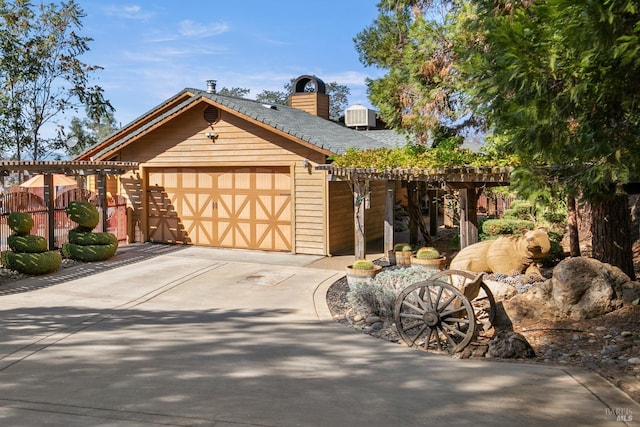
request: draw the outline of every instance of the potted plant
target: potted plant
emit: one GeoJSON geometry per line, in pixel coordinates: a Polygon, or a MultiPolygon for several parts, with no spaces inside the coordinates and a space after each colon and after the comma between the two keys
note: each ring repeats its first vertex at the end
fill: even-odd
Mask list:
{"type": "Polygon", "coordinates": [[[366,282],[373,279],[377,274],[381,271],[382,267],[373,263],[372,261],[364,259],[360,259],[355,261],[352,265],[347,266],[347,282],[350,288],[351,287],[358,283],[366,282]]]}
{"type": "Polygon", "coordinates": [[[398,265],[404,265],[408,266],[411,265],[412,248],[409,244],[405,243],[399,243],[394,246],[395,256],[395,263],[398,265]]]}
{"type": "Polygon", "coordinates": [[[446,259],[436,248],[432,247],[423,247],[416,251],[416,255],[411,257],[411,265],[416,267],[430,270],[435,269],[444,270],[446,263],[446,259]]]}

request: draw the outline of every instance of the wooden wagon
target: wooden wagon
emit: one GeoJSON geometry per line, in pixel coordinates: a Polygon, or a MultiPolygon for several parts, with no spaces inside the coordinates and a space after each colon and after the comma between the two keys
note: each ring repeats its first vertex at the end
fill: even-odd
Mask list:
{"type": "Polygon", "coordinates": [[[495,301],[490,289],[483,280],[484,273],[473,273],[462,270],[444,270],[433,275],[426,280],[412,284],[405,288],[397,298],[394,312],[395,322],[399,334],[407,345],[427,351],[447,352],[452,354],[460,351],[469,344],[480,329],[488,330],[494,322],[496,310],[495,301]]]}

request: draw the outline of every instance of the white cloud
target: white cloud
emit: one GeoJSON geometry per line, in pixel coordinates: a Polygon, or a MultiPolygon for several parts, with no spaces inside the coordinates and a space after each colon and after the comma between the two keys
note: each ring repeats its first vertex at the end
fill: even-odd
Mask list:
{"type": "Polygon", "coordinates": [[[104,10],[106,15],[127,19],[143,21],[147,21],[153,16],[152,12],[143,11],[142,7],[135,5],[129,5],[121,6],[109,5],[104,10]]]}
{"type": "Polygon", "coordinates": [[[150,43],[162,43],[190,39],[202,39],[222,34],[230,30],[230,25],[226,23],[222,22],[207,24],[198,23],[191,20],[183,20],[178,25],[177,31],[157,31],[157,30],[146,38],[145,42],[150,43]]]}
{"type": "Polygon", "coordinates": [[[184,20],[179,23],[179,35],[186,38],[204,38],[228,32],[230,28],[229,24],[222,22],[208,24],[204,24],[189,20],[184,20]]]}
{"type": "Polygon", "coordinates": [[[366,73],[359,71],[345,71],[343,72],[335,73],[326,75],[321,78],[326,82],[337,82],[337,83],[349,86],[365,86],[366,78],[375,78],[379,77],[378,73],[366,73]]]}

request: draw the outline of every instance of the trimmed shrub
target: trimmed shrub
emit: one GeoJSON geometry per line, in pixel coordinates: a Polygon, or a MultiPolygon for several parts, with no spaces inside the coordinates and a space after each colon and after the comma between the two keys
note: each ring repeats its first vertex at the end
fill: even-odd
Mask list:
{"type": "Polygon", "coordinates": [[[68,234],[69,242],[62,245],[62,254],[66,258],[84,262],[90,262],[106,260],[114,255],[118,247],[118,242],[116,236],[111,233],[105,232],[93,233],[92,231],[99,222],[99,213],[96,207],[88,202],[80,201],[71,201],[66,209],[66,213],[71,220],[79,224],[76,228],[70,230],[68,234]]]}
{"type": "Polygon", "coordinates": [[[523,200],[516,200],[511,203],[511,208],[505,211],[503,217],[508,218],[524,220],[532,220],[535,216],[536,211],[535,207],[531,202],[523,200]]]}
{"type": "Polygon", "coordinates": [[[33,235],[23,235],[13,234],[7,237],[7,243],[11,250],[15,252],[26,253],[37,253],[46,252],[48,248],[47,245],[47,241],[44,237],[33,235]]]}
{"type": "Polygon", "coordinates": [[[62,258],[58,251],[49,251],[38,253],[18,253],[11,251],[1,251],[0,256],[3,267],[25,274],[32,275],[40,275],[56,271],[60,266],[62,258]]]}
{"type": "Polygon", "coordinates": [[[11,230],[18,234],[29,234],[34,225],[34,221],[30,214],[26,213],[16,212],[11,212],[8,217],[8,225],[11,230]]]}
{"type": "Polygon", "coordinates": [[[483,233],[490,236],[522,234],[527,231],[533,229],[534,225],[533,221],[523,220],[511,218],[504,218],[502,219],[493,219],[484,221],[482,228],[483,233]]]}
{"type": "Polygon", "coordinates": [[[73,259],[79,261],[86,262],[90,262],[106,260],[114,255],[118,247],[117,240],[114,244],[102,245],[98,244],[94,245],[81,245],[70,243],[64,243],[62,247],[62,253],[65,258],[73,259]]]}
{"type": "Polygon", "coordinates": [[[99,213],[96,207],[90,203],[85,201],[71,201],[65,210],[68,217],[73,221],[79,224],[80,226],[88,228],[87,232],[92,230],[99,224],[99,213]]]}
{"type": "Polygon", "coordinates": [[[440,254],[439,252],[436,248],[432,247],[421,247],[416,253],[416,258],[419,259],[436,259],[440,258],[440,254]]]}
{"type": "Polygon", "coordinates": [[[363,259],[354,262],[351,267],[352,269],[361,270],[369,270],[373,268],[373,262],[369,260],[363,259]]]}
{"type": "Polygon", "coordinates": [[[106,245],[117,244],[117,239],[115,235],[111,233],[105,232],[93,232],[79,231],[78,228],[69,230],[68,237],[69,243],[80,245],[106,245]]]}

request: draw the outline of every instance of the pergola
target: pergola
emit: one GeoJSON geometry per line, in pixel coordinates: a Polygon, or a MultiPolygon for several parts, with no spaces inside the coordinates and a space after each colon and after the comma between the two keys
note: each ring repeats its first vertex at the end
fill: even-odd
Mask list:
{"type": "Polygon", "coordinates": [[[44,194],[45,204],[49,213],[49,237],[49,244],[52,245],[54,241],[54,231],[55,227],[54,218],[54,194],[53,175],[60,174],[71,176],[82,176],[95,175],[99,204],[103,210],[103,229],[106,230],[107,212],[107,175],[121,175],[130,170],[138,168],[138,162],[100,161],[0,161],[0,176],[2,180],[11,173],[42,174],[44,178],[44,194]]]}
{"type": "MultiPolygon", "coordinates": [[[[355,234],[355,259],[365,258],[366,253],[365,218],[365,210],[363,206],[369,181],[385,181],[384,253],[388,253],[393,250],[394,242],[394,217],[395,181],[417,181],[424,182],[429,190],[438,190],[457,191],[459,195],[460,219],[460,244],[462,248],[478,241],[478,228],[477,205],[478,197],[484,188],[509,185],[510,174],[514,168],[508,167],[451,167],[436,169],[413,169],[400,168],[386,169],[381,171],[374,168],[358,168],[340,167],[329,164],[316,166],[316,169],[327,171],[330,179],[349,181],[353,192],[355,234]]],[[[431,215],[430,219],[433,231],[433,222],[437,220],[435,215],[431,215]]]]}

